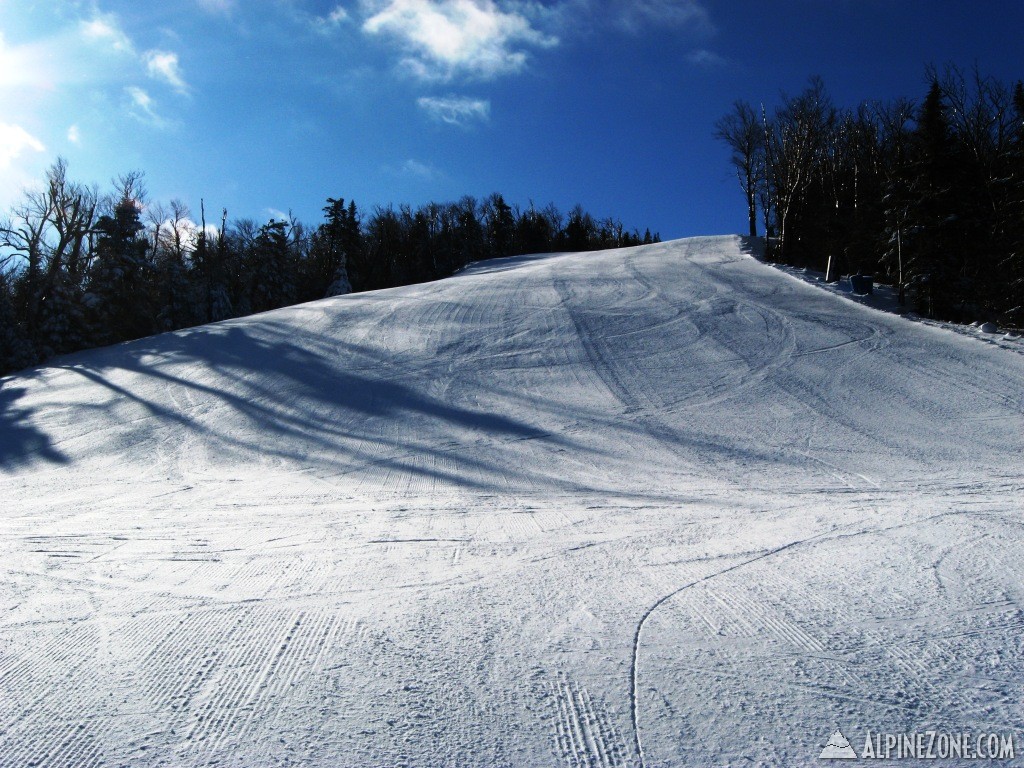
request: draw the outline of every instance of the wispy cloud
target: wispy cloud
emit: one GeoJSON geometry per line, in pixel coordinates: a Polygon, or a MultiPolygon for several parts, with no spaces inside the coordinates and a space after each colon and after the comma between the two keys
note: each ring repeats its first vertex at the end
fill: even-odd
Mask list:
{"type": "MultiPolygon", "coordinates": [[[[105,84],[124,76],[137,62],[134,45],[113,16],[107,15],[60,25],[54,25],[32,39],[8,42],[0,31],[0,87],[26,89],[26,96],[36,100],[44,94],[51,94],[66,86],[78,87],[105,84]]],[[[12,105],[9,101],[7,108],[23,106],[26,101],[22,98],[12,105]]]]}
{"type": "Polygon", "coordinates": [[[73,124],[68,128],[66,136],[68,141],[73,144],[78,145],[81,143],[81,135],[80,130],[77,124],[73,124]]]}
{"type": "Polygon", "coordinates": [[[27,131],[21,125],[0,122],[0,210],[6,211],[21,198],[25,189],[37,186],[46,148],[41,140],[27,131]]]}
{"type": "Polygon", "coordinates": [[[94,14],[89,17],[51,26],[32,40],[9,44],[0,32],[0,87],[28,88],[35,94],[42,92],[55,93],[66,87],[102,90],[112,86],[119,89],[143,73],[168,85],[180,93],[187,93],[189,89],[182,73],[178,53],[167,50],[151,49],[141,53],[115,14],[94,14]]]}
{"type": "Polygon", "coordinates": [[[321,16],[314,16],[312,20],[312,24],[315,30],[324,33],[328,33],[336,29],[341,25],[349,20],[349,13],[343,6],[337,5],[328,14],[321,16]]]}
{"type": "Polygon", "coordinates": [[[384,4],[375,8],[361,27],[367,34],[385,36],[398,42],[407,55],[401,62],[406,70],[419,78],[429,80],[446,80],[458,74],[487,79],[521,70],[527,61],[526,46],[549,47],[557,44],[557,39],[534,28],[528,18],[520,12],[502,10],[493,0],[387,0],[384,4]]]}
{"type": "Polygon", "coordinates": [[[221,14],[226,15],[231,13],[237,5],[236,0],[196,0],[197,4],[200,8],[208,13],[215,14],[221,14]]]}
{"type": "Polygon", "coordinates": [[[430,163],[410,158],[404,161],[398,166],[387,164],[380,166],[380,172],[389,176],[410,180],[425,181],[437,181],[445,179],[447,175],[430,163]]]}
{"type": "Polygon", "coordinates": [[[121,27],[117,17],[112,14],[98,14],[87,20],[81,21],[79,25],[80,33],[85,40],[94,43],[101,44],[119,52],[128,53],[134,53],[134,46],[131,40],[121,27]]]}
{"type": "Polygon", "coordinates": [[[702,34],[712,34],[715,30],[709,12],[698,0],[612,0],[609,10],[619,26],[632,33],[641,33],[653,27],[690,28],[702,34]]]}
{"type": "Polygon", "coordinates": [[[292,23],[306,31],[310,31],[323,36],[329,36],[346,26],[352,19],[348,10],[345,6],[337,3],[326,12],[312,12],[306,7],[306,3],[295,0],[276,0],[275,8],[282,16],[282,20],[292,23]]]}
{"type": "Polygon", "coordinates": [[[0,170],[6,170],[10,168],[13,162],[27,151],[41,153],[47,149],[42,142],[22,127],[16,124],[0,123],[0,170]]]}
{"type": "Polygon", "coordinates": [[[463,126],[472,122],[485,121],[490,117],[490,101],[456,96],[445,97],[422,97],[417,100],[418,106],[426,112],[432,119],[449,124],[463,126]]]}
{"type": "Polygon", "coordinates": [[[725,66],[729,63],[727,59],[712,51],[702,48],[691,51],[687,56],[687,61],[696,66],[709,69],[725,66]]]}
{"type": "Polygon", "coordinates": [[[131,36],[126,32],[119,17],[112,13],[99,13],[94,5],[89,16],[53,29],[51,34],[14,49],[6,48],[0,39],[0,64],[6,57],[21,65],[20,70],[29,72],[28,80],[21,84],[58,94],[68,88],[87,89],[100,93],[115,93],[119,90],[128,95],[129,111],[136,117],[152,125],[165,126],[169,123],[157,114],[154,101],[147,91],[131,83],[144,73],[181,94],[188,94],[189,88],[182,73],[178,53],[168,50],[152,49],[140,52],[131,36]]]}
{"type": "Polygon", "coordinates": [[[436,168],[429,164],[418,161],[414,159],[408,159],[402,165],[399,171],[401,175],[414,177],[426,180],[432,180],[443,176],[436,168]]]}
{"type": "Polygon", "coordinates": [[[181,72],[178,55],[174,52],[155,50],[146,51],[143,57],[150,77],[167,82],[177,93],[187,94],[189,90],[181,72]]]}
{"type": "Polygon", "coordinates": [[[332,23],[339,23],[346,20],[348,18],[348,14],[344,7],[338,4],[327,17],[327,20],[332,23]]]}
{"type": "Polygon", "coordinates": [[[156,104],[152,97],[143,89],[136,86],[129,86],[124,89],[130,101],[130,111],[133,116],[145,123],[158,127],[166,127],[168,122],[156,112],[156,104]]]}

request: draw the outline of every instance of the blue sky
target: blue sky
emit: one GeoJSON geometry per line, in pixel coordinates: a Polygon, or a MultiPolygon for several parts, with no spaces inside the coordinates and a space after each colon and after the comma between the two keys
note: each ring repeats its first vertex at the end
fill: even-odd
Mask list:
{"type": "Polygon", "coordinates": [[[124,0],[0,0],[0,205],[5,209],[59,154],[67,157],[74,179],[101,185],[125,170],[143,170],[152,200],[183,199],[197,216],[201,196],[210,211],[263,221],[289,210],[314,225],[327,196],[355,199],[363,210],[388,202],[417,204],[501,191],[511,203],[554,203],[565,211],[578,202],[597,216],[614,215],[629,227],[649,227],[667,237],[744,231],[745,211],[723,147],[712,139],[714,121],[737,99],[774,104],[780,91],[798,93],[811,75],[822,75],[836,103],[851,106],[863,98],[922,97],[925,64],[953,62],[1011,83],[1024,76],[1020,34],[1024,26],[1024,3],[1014,0],[975,3],[934,0],[545,0],[163,0],[159,4],[124,0]]]}

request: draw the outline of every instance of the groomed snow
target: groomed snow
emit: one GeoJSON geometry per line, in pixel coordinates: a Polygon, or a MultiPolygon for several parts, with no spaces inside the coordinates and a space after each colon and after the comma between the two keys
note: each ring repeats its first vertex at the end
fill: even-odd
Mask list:
{"type": "Polygon", "coordinates": [[[331,299],[65,358],[0,381],[0,763],[4,766],[570,766],[797,765],[814,763],[838,728],[859,753],[866,733],[941,730],[1016,733],[1024,717],[1024,355],[848,302],[757,262],[735,237],[686,240],[625,250],[490,261],[436,283],[331,299]]]}

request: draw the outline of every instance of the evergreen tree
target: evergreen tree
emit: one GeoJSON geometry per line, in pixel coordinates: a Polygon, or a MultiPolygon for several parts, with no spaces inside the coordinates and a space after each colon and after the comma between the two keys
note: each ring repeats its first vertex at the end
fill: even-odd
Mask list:
{"type": "Polygon", "coordinates": [[[200,311],[199,287],[193,284],[189,271],[189,263],[194,253],[197,233],[190,219],[187,206],[179,200],[172,200],[169,214],[159,205],[150,210],[153,260],[155,285],[154,290],[159,306],[155,319],[157,330],[168,331],[205,322],[205,311],[200,311]]]}
{"type": "MultiPolygon", "coordinates": [[[[111,343],[142,337],[154,331],[151,290],[151,265],[148,260],[149,244],[142,234],[145,228],[141,221],[142,201],[139,173],[121,178],[121,191],[108,212],[97,220],[95,227],[96,237],[94,258],[88,279],[86,300],[91,310],[93,336],[98,344],[111,343]]],[[[67,286],[70,292],[74,286],[67,286]]]]}
{"type": "Polygon", "coordinates": [[[13,301],[13,282],[11,271],[0,270],[0,375],[26,367],[37,361],[37,355],[24,323],[18,318],[13,301]]]}
{"type": "Polygon", "coordinates": [[[454,237],[459,245],[454,249],[453,262],[451,266],[451,271],[461,268],[467,264],[484,258],[485,250],[485,239],[483,226],[479,218],[477,202],[473,197],[465,196],[454,206],[455,226],[454,237]]]}
{"type": "Polygon", "coordinates": [[[352,201],[347,208],[343,198],[328,198],[324,211],[326,220],[315,232],[310,252],[310,259],[315,277],[315,288],[308,293],[330,296],[344,295],[354,290],[347,271],[350,255],[357,256],[361,248],[362,240],[356,206],[352,201]]]}
{"type": "Polygon", "coordinates": [[[502,195],[497,192],[485,199],[482,208],[484,222],[486,242],[490,258],[498,258],[510,255],[513,251],[515,224],[512,209],[505,201],[502,195]]]}
{"type": "Polygon", "coordinates": [[[564,247],[567,251],[577,252],[590,250],[597,239],[597,227],[592,216],[583,209],[579,204],[570,211],[563,235],[564,247]]]}
{"type": "Polygon", "coordinates": [[[261,227],[245,260],[245,264],[248,286],[248,303],[250,312],[262,312],[294,303],[296,294],[294,261],[289,240],[288,224],[284,221],[271,221],[261,227]]]}
{"type": "Polygon", "coordinates": [[[919,310],[931,316],[949,317],[955,313],[956,251],[959,245],[956,188],[956,168],[954,143],[942,90],[938,80],[934,78],[918,114],[916,127],[911,137],[908,187],[910,203],[907,219],[907,236],[904,243],[904,267],[915,284],[919,310]]]}
{"type": "Polygon", "coordinates": [[[1024,326],[1024,82],[1018,81],[1013,88],[1013,120],[1008,161],[1008,202],[1006,213],[1007,250],[1003,259],[1005,279],[1001,281],[1001,305],[1006,308],[1006,315],[1019,327],[1024,326]]]}
{"type": "Polygon", "coordinates": [[[532,201],[527,210],[518,218],[517,225],[516,238],[522,253],[541,253],[551,250],[556,235],[552,230],[551,221],[535,208],[532,201]]]}

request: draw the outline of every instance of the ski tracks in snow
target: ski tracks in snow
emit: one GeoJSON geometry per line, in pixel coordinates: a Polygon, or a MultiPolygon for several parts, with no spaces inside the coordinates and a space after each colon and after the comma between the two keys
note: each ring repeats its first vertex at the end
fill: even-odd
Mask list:
{"type": "Polygon", "coordinates": [[[595,700],[586,687],[560,676],[558,680],[548,684],[556,710],[556,741],[560,754],[569,768],[625,768],[630,764],[628,748],[605,711],[603,704],[595,700]]]}
{"type": "Polygon", "coordinates": [[[0,582],[0,764],[94,768],[102,765],[255,764],[442,766],[563,765],[567,768],[653,768],[689,764],[806,764],[838,723],[861,723],[883,730],[923,725],[995,729],[1021,722],[1024,697],[1024,539],[1020,515],[1024,369],[1021,357],[859,307],[801,285],[741,254],[736,238],[719,237],[599,253],[492,261],[446,281],[328,300],[89,353],[19,379],[18,425],[58,447],[67,462],[57,465],[27,446],[1,482],[0,552],[10,577],[0,582]]]}
{"type": "Polygon", "coordinates": [[[974,537],[969,548],[958,547],[934,562],[930,554],[932,543],[954,541],[986,525],[976,514],[954,512],[911,517],[896,525],[878,522],[859,529],[836,529],[784,545],[689,582],[662,597],[645,611],[635,633],[631,704],[640,766],[671,764],[670,753],[683,763],[733,762],[742,758],[789,764],[815,752],[815,722],[869,723],[875,731],[897,721],[909,730],[962,727],[979,731],[1012,730],[1020,712],[1022,657],[1012,649],[1021,624],[1020,531],[1003,527],[1000,533],[974,537]],[[874,563],[848,557],[860,548],[875,552],[874,563]],[[947,572],[938,582],[929,574],[940,567],[947,572]],[[684,717],[679,708],[688,700],[692,708],[684,717]],[[679,743],[678,731],[689,733],[688,743],[679,743]],[[675,690],[671,680],[680,674],[682,685],[675,690]],[[694,693],[702,696],[699,706],[692,707],[694,693]],[[641,670],[645,646],[649,657],[641,670]]]}

